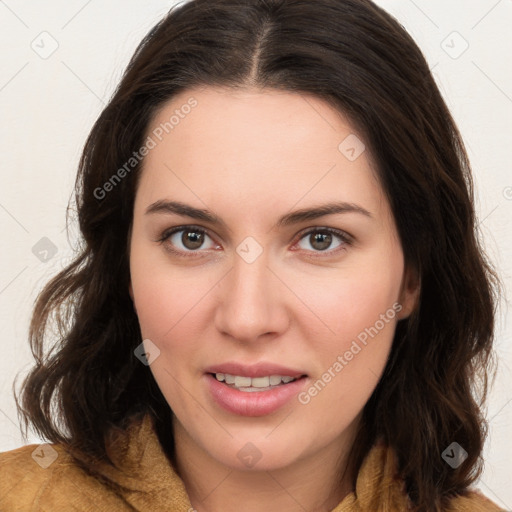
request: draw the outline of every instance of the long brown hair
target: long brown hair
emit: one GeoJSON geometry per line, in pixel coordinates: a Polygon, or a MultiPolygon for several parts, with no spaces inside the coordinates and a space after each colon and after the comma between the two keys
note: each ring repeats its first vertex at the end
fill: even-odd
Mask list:
{"type": "Polygon", "coordinates": [[[463,141],[418,47],[401,25],[391,16],[368,0],[193,0],[175,7],[146,35],[133,56],[116,91],[94,125],[85,144],[76,180],[76,205],[83,242],[74,261],[47,284],[36,301],[29,334],[36,365],[23,383],[18,404],[19,416],[46,440],[68,444],[83,452],[108,461],[104,436],[114,426],[125,427],[129,419],[149,412],[155,418],[158,435],[170,458],[174,457],[170,409],[148,369],[133,354],[142,337],[129,294],[129,263],[128,244],[140,162],[108,187],[108,194],[98,193],[144,143],[150,121],[161,106],[179,92],[195,86],[259,87],[314,94],[345,114],[358,129],[377,164],[379,179],[392,208],[407,267],[417,270],[422,283],[418,306],[410,317],[398,323],[389,360],[381,379],[364,409],[362,424],[351,454],[351,462],[357,469],[375,440],[381,435],[398,455],[400,473],[418,511],[442,510],[450,496],[464,493],[483,471],[481,454],[488,426],[482,412],[495,359],[492,348],[494,325],[500,282],[481,248],[475,218],[471,172],[463,141]],[[467,451],[467,459],[455,470],[442,459],[442,451],[455,441],[467,451]],[[53,339],[53,349],[44,345],[53,339]]]}

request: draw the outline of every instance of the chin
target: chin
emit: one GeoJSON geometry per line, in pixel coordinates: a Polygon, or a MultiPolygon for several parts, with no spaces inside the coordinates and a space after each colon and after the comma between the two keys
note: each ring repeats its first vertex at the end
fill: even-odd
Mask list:
{"type": "Polygon", "coordinates": [[[208,447],[210,456],[225,466],[238,471],[275,471],[286,467],[300,460],[305,455],[303,449],[298,451],[298,447],[304,447],[304,443],[291,437],[274,434],[268,435],[268,430],[258,436],[240,436],[232,438],[223,446],[208,447]]]}

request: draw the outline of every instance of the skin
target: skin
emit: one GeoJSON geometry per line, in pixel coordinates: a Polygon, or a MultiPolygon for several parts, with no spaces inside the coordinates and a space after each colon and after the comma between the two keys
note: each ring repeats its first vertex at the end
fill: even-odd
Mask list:
{"type": "Polygon", "coordinates": [[[341,482],[337,474],[346,466],[346,454],[353,442],[363,408],[378,383],[390,352],[396,322],[412,313],[418,293],[417,279],[404,267],[403,253],[390,208],[373,168],[368,149],[352,162],[337,147],[354,129],[345,117],[317,97],[288,92],[252,89],[238,90],[204,87],[184,91],[163,106],[149,126],[148,135],[192,97],[199,103],[146,155],[135,201],[130,250],[131,294],[138,315],[143,339],[150,339],[161,352],[149,367],[175,415],[173,425],[178,469],[196,511],[239,511],[241,502],[245,511],[331,510],[352,490],[350,470],[341,482]],[[344,367],[307,405],[294,398],[273,414],[249,418],[225,411],[213,401],[203,380],[206,366],[234,360],[248,364],[264,361],[299,369],[308,375],[305,391],[349,349],[355,338],[397,303],[402,308],[344,367]],[[274,227],[279,217],[295,210],[316,206],[332,201],[344,201],[364,207],[372,217],[353,212],[338,213],[284,227],[274,227]],[[145,214],[148,207],[159,200],[174,200],[212,211],[225,222],[224,226],[168,213],[145,214]],[[203,246],[183,245],[182,231],[163,243],[157,241],[168,228],[192,225],[205,229],[203,246]],[[351,245],[334,235],[324,251],[306,229],[331,227],[351,235],[351,245]],[[253,237],[264,251],[250,264],[235,249],[248,237],[253,237]],[[250,441],[262,456],[255,466],[249,469],[236,455],[250,441]],[[180,257],[169,251],[172,247],[186,256],[180,257]]]}

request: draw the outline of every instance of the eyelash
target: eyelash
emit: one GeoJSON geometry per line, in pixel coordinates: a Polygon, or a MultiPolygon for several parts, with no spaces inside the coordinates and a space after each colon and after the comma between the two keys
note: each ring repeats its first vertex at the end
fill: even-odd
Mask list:
{"type": "MultiPolygon", "coordinates": [[[[343,231],[334,228],[324,227],[313,227],[301,232],[295,245],[307,236],[313,233],[328,233],[337,236],[342,242],[338,247],[332,250],[318,251],[305,251],[308,252],[313,252],[312,258],[332,256],[342,251],[348,250],[346,246],[352,245],[353,241],[352,237],[343,231]]],[[[169,229],[163,232],[156,242],[162,245],[174,234],[184,231],[196,232],[203,235],[207,235],[213,240],[206,230],[198,226],[190,225],[186,225],[169,229]]],[[[180,257],[188,258],[201,257],[201,250],[191,251],[185,251],[177,250],[168,245],[164,249],[180,257]]]]}

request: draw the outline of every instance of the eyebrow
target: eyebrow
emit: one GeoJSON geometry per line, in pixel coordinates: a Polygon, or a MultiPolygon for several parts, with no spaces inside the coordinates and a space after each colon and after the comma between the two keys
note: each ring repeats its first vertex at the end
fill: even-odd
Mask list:
{"type": "MultiPolygon", "coordinates": [[[[282,227],[296,224],[328,215],[347,213],[357,213],[373,219],[372,214],[363,207],[356,204],[344,202],[332,202],[317,206],[296,210],[281,217],[277,222],[275,227],[282,227]]],[[[175,214],[189,217],[216,225],[226,226],[226,224],[220,217],[206,209],[199,209],[187,204],[178,201],[158,200],[149,206],[146,210],[145,214],[175,214]]]]}

